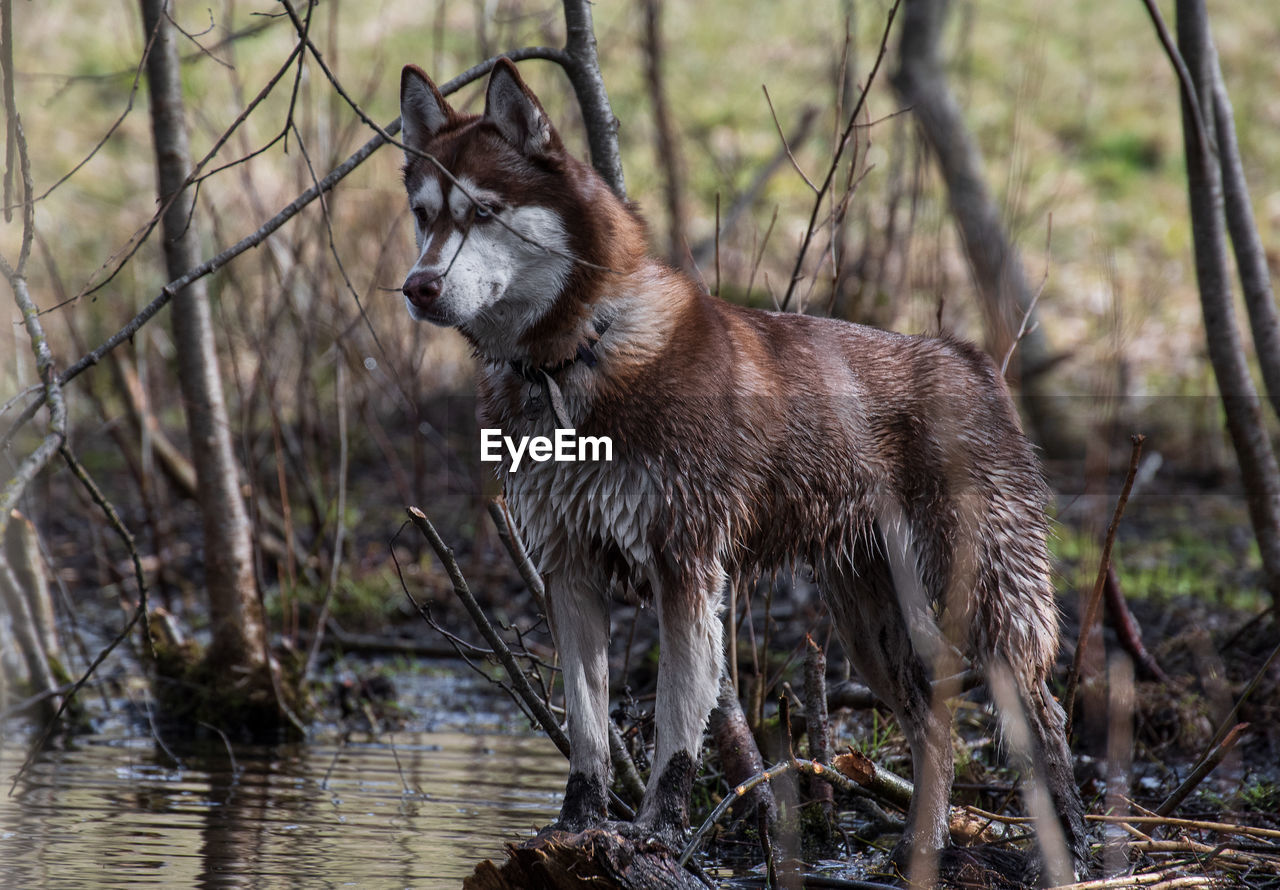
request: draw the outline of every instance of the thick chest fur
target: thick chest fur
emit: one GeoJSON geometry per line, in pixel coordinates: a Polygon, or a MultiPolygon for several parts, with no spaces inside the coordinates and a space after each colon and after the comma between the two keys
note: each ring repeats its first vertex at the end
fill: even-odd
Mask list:
{"type": "MultiPolygon", "coordinates": [[[[636,462],[634,452],[620,453],[616,435],[612,437],[610,461],[594,449],[569,461],[523,459],[517,468],[509,451],[504,450],[497,468],[506,496],[526,544],[537,555],[542,572],[572,571],[579,574],[590,565],[602,573],[631,572],[653,563],[652,530],[658,523],[657,510],[660,486],[643,462],[636,462]]],[[[514,379],[503,368],[491,369],[481,376],[481,423],[515,439],[554,438],[557,426],[545,390],[514,379]]],[[[574,368],[567,374],[561,391],[569,418],[576,426],[575,435],[596,436],[609,434],[592,416],[593,388],[589,382],[590,370],[574,368]]]]}

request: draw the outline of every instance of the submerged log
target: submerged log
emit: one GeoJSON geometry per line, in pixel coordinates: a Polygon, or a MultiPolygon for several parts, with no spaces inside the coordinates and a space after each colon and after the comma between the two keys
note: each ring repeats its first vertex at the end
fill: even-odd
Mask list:
{"type": "Polygon", "coordinates": [[[508,860],[500,867],[487,860],[478,865],[473,875],[464,881],[462,890],[566,890],[587,886],[604,890],[703,890],[705,884],[677,864],[678,854],[659,842],[626,838],[609,827],[602,826],[577,833],[549,830],[522,844],[508,846],[508,860]]]}

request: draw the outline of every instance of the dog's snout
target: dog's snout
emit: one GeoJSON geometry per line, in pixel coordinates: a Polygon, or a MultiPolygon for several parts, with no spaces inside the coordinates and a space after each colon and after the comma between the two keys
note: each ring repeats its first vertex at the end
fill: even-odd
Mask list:
{"type": "Polygon", "coordinates": [[[421,308],[428,308],[441,294],[441,277],[437,274],[422,272],[415,272],[406,279],[401,291],[411,303],[421,308]]]}

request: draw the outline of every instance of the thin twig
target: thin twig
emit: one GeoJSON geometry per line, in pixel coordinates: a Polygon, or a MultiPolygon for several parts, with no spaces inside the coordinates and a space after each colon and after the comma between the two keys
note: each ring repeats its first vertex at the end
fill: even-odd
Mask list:
{"type": "Polygon", "coordinates": [[[766,84],[762,84],[762,89],[786,156],[790,161],[793,168],[807,185],[815,194],[819,193],[819,189],[804,171],[795,156],[783,130],[766,84]]]}
{"type": "MultiPolygon", "coordinates": [[[[488,620],[471,593],[451,548],[442,539],[423,511],[413,505],[405,508],[411,520],[427,540],[445,567],[456,594],[482,635],[492,648],[495,655],[508,674],[512,686],[547,735],[566,758],[570,752],[569,741],[544,701],[537,696],[510,650],[488,620]]],[[[634,813],[628,805],[615,795],[611,794],[613,806],[628,819],[634,818],[634,813]]]]}
{"type": "Polygon", "coordinates": [[[1168,816],[1183,802],[1218,765],[1226,755],[1236,744],[1240,736],[1250,724],[1240,723],[1231,727],[1221,741],[1216,743],[1199,761],[1186,778],[1160,805],[1156,810],[1157,815],[1168,816]]]}
{"type": "Polygon", "coordinates": [[[1045,270],[1038,288],[1024,311],[1018,331],[1012,340],[1003,358],[1000,369],[1002,377],[1007,375],[1008,368],[1014,352],[1021,341],[1035,326],[1028,327],[1032,315],[1046,287],[1049,275],[1050,263],[1050,249],[1052,230],[1052,213],[1048,217],[1046,236],[1046,257],[1045,270]]]}
{"type": "Polygon", "coordinates": [[[1132,446],[1129,468],[1106,535],[1098,571],[1086,610],[1080,624],[1079,635],[1068,679],[1067,688],[1063,706],[1066,714],[1066,736],[1070,737],[1073,720],[1073,706],[1088,639],[1097,618],[1118,526],[1134,484],[1145,436],[1135,433],[1131,438],[1132,446]]]}
{"type": "Polygon", "coordinates": [[[888,13],[877,56],[868,78],[866,86],[862,91],[849,117],[847,125],[834,151],[832,160],[822,184],[817,191],[806,232],[797,255],[794,268],[781,304],[781,310],[786,311],[796,285],[800,279],[804,260],[817,228],[817,220],[823,200],[835,177],[841,158],[854,130],[857,120],[871,87],[874,83],[883,59],[886,54],[889,34],[901,0],[895,0],[888,13]]]}
{"type": "Polygon", "coordinates": [[[69,704],[99,666],[131,632],[141,618],[147,628],[147,645],[151,645],[147,618],[147,588],[140,560],[132,537],[109,502],[104,497],[68,448],[61,447],[62,454],[72,471],[107,515],[109,522],[129,550],[139,590],[139,601],[131,617],[116,637],[103,649],[62,699],[56,712],[46,726],[38,741],[33,745],[27,758],[12,779],[11,794],[43,749],[69,704]]]}
{"type": "Polygon", "coordinates": [[[328,582],[317,620],[313,637],[302,672],[302,679],[299,685],[304,685],[314,667],[323,638],[332,600],[337,587],[346,530],[345,516],[348,467],[348,443],[345,360],[344,354],[340,351],[335,354],[335,395],[339,442],[336,518],[336,527],[328,582]]]}
{"type": "MultiPolygon", "coordinates": [[[[220,172],[245,162],[270,148],[282,136],[277,136],[260,149],[229,163],[221,165],[207,173],[201,173],[249,116],[269,95],[297,57],[301,65],[302,47],[299,43],[255,97],[223,132],[202,158],[194,165],[181,184],[170,193],[157,207],[150,219],[134,232],[122,247],[116,251],[100,266],[95,275],[114,263],[114,268],[103,278],[95,283],[85,285],[70,299],[44,310],[50,312],[100,291],[112,281],[147,241],[158,226],[169,208],[189,186],[195,185],[197,189],[204,180],[220,172]]],[[[79,169],[79,165],[46,192],[45,196],[79,169]]],[[[145,65],[151,49],[150,42],[140,65],[145,65]]],[[[291,122],[292,105],[285,127],[291,122]]],[[[103,142],[112,135],[110,130],[103,138],[103,142]]],[[[194,213],[195,202],[193,198],[190,212],[194,213]]],[[[151,37],[152,43],[155,38],[154,32],[151,37]]]]}
{"type": "MultiPolygon", "coordinates": [[[[378,149],[392,140],[391,136],[400,131],[400,123],[398,118],[384,127],[377,127],[377,134],[324,177],[319,183],[306,190],[255,231],[163,287],[158,295],[132,319],[97,348],[86,354],[59,375],[58,384],[64,385],[97,363],[119,345],[129,340],[177,294],[193,282],[222,268],[239,255],[262,244],[266,239],[322,194],[331,190],[378,149]]],[[[497,56],[476,65],[439,87],[442,95],[448,95],[488,73],[497,61],[497,56]]],[[[29,404],[0,439],[0,449],[7,447],[17,433],[36,414],[46,398],[38,398],[29,404]]],[[[505,54],[507,58],[518,60],[526,58],[552,58],[558,51],[542,47],[531,47],[505,54]]]]}

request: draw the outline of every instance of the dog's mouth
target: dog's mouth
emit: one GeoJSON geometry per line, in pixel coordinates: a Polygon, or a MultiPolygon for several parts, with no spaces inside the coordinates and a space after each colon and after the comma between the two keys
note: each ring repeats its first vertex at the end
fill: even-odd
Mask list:
{"type": "Polygon", "coordinates": [[[437,325],[446,327],[450,326],[450,322],[434,301],[420,302],[406,295],[406,301],[411,317],[416,321],[428,322],[437,325]]]}

